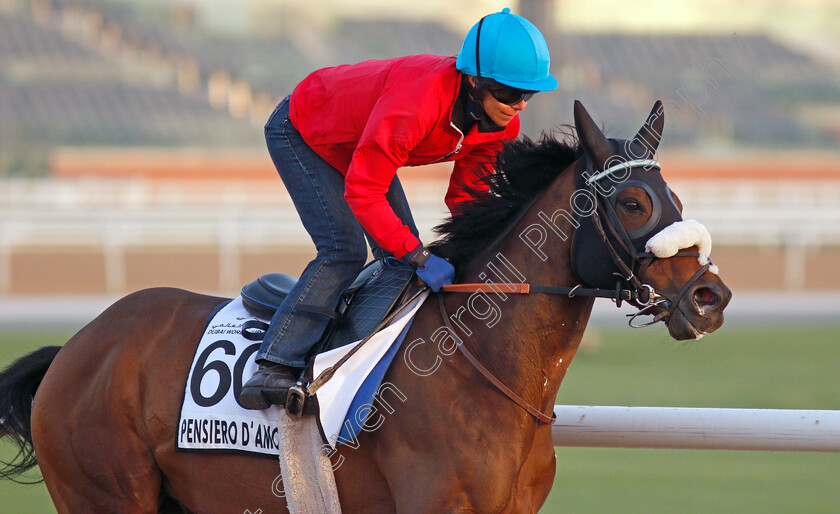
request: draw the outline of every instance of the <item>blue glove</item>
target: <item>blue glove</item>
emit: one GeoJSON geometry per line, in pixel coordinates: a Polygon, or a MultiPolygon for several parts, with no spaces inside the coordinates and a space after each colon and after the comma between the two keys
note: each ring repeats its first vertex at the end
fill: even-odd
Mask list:
{"type": "Polygon", "coordinates": [[[433,292],[438,292],[443,285],[448,285],[453,283],[455,271],[453,266],[446,260],[433,254],[421,244],[416,248],[401,258],[401,260],[415,267],[417,276],[431,288],[433,292]]]}

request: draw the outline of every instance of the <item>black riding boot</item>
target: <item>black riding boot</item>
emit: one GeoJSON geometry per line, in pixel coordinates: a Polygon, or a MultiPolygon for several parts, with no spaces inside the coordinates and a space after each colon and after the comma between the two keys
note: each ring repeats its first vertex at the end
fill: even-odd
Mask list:
{"type": "Polygon", "coordinates": [[[260,410],[268,408],[271,404],[285,405],[288,389],[295,385],[302,371],[300,369],[270,362],[263,362],[252,377],[243,386],[238,398],[243,408],[254,410],[260,410]]]}

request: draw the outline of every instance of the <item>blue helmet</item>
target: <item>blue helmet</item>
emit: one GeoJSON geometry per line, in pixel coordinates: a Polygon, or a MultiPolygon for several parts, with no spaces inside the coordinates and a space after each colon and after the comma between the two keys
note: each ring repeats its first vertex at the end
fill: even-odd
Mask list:
{"type": "Polygon", "coordinates": [[[558,88],[558,81],[549,74],[550,60],[548,48],[544,38],[540,32],[531,22],[520,16],[511,13],[508,7],[499,12],[487,15],[471,28],[466,37],[457,58],[456,67],[466,74],[493,79],[502,84],[519,89],[535,91],[546,91],[558,88]]]}

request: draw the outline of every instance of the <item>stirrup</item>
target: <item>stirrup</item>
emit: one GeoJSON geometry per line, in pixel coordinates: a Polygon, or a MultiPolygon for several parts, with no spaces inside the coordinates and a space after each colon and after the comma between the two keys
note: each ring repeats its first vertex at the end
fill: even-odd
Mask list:
{"type": "Polygon", "coordinates": [[[298,382],[295,386],[291,387],[288,391],[286,401],[285,408],[290,417],[297,419],[301,418],[303,414],[306,401],[306,394],[302,387],[302,383],[298,382]]]}

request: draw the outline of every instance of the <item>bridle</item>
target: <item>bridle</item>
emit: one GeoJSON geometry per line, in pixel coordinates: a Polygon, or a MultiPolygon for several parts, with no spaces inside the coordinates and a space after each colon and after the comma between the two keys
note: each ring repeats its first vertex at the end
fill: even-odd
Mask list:
{"type": "MultiPolygon", "coordinates": [[[[570,298],[584,296],[610,298],[619,308],[624,300],[640,309],[635,314],[629,314],[629,325],[634,328],[645,327],[667,319],[677,310],[682,299],[692,286],[711,267],[711,262],[702,265],[672,299],[657,293],[654,287],[644,283],[638,278],[659,257],[649,252],[638,252],[626,230],[621,224],[612,204],[596,190],[594,182],[619,170],[643,166],[659,168],[659,163],[652,159],[636,159],[614,165],[590,177],[586,182],[597,203],[591,215],[596,232],[617,270],[612,273],[618,276],[615,289],[585,288],[582,283],[574,286],[548,286],[525,283],[489,283],[453,284],[442,288],[443,292],[455,293],[494,292],[508,294],[548,294],[565,295],[570,298]],[[650,314],[656,308],[662,309],[649,323],[632,324],[638,316],[650,314]],[[611,241],[607,230],[630,257],[627,263],[611,241]],[[628,287],[623,288],[622,280],[628,287]]],[[[502,393],[542,424],[551,424],[556,420],[553,412],[549,415],[531,405],[506,386],[478,361],[460,338],[457,347],[477,370],[502,393]]],[[[438,295],[440,313],[444,323],[453,336],[458,337],[449,320],[442,295],[438,295]]],[[[671,257],[700,257],[700,252],[680,251],[671,257]]]]}
{"type": "MultiPolygon", "coordinates": [[[[586,181],[593,198],[597,198],[597,206],[591,214],[592,221],[600,240],[616,269],[612,273],[619,278],[614,289],[584,287],[582,283],[572,286],[549,286],[524,283],[490,283],[456,284],[444,286],[443,290],[447,292],[469,293],[474,292],[501,292],[515,294],[527,294],[531,293],[565,295],[570,298],[581,296],[610,299],[620,308],[625,301],[640,310],[630,315],[630,327],[641,328],[664,320],[676,311],[681,300],[691,287],[711,266],[711,262],[704,265],[684,284],[678,294],[670,299],[656,292],[653,286],[642,283],[639,277],[658,257],[649,252],[639,252],[632,243],[627,231],[618,221],[618,216],[612,204],[593,186],[596,181],[619,170],[645,166],[659,168],[659,163],[651,159],[637,159],[614,165],[591,177],[586,181]],[[664,311],[656,315],[653,321],[635,326],[632,320],[641,315],[645,315],[656,307],[665,307],[664,311]],[[629,256],[629,261],[625,261],[611,241],[608,231],[629,256]]],[[[680,251],[671,257],[700,257],[700,252],[680,251]]]]}
{"type": "MultiPolygon", "coordinates": [[[[641,328],[666,320],[677,310],[682,299],[692,286],[712,265],[711,260],[703,265],[688,280],[673,298],[657,293],[652,286],[642,283],[639,278],[658,257],[650,252],[638,252],[626,229],[620,224],[618,216],[611,202],[598,192],[595,186],[595,182],[617,171],[640,167],[661,169],[658,161],[651,159],[636,159],[617,164],[589,177],[586,181],[591,193],[597,200],[597,205],[592,217],[594,226],[603,246],[618,270],[616,274],[624,280],[635,294],[636,298],[628,301],[639,309],[636,313],[628,314],[630,328],[641,328]],[[647,315],[656,308],[662,309],[651,321],[639,324],[633,323],[636,318],[642,315],[647,315]],[[620,246],[629,256],[629,262],[625,262],[608,237],[607,228],[620,246]]],[[[700,258],[700,252],[680,251],[670,257],[693,257],[700,258]]],[[[615,303],[620,307],[620,301],[615,303]]]]}

